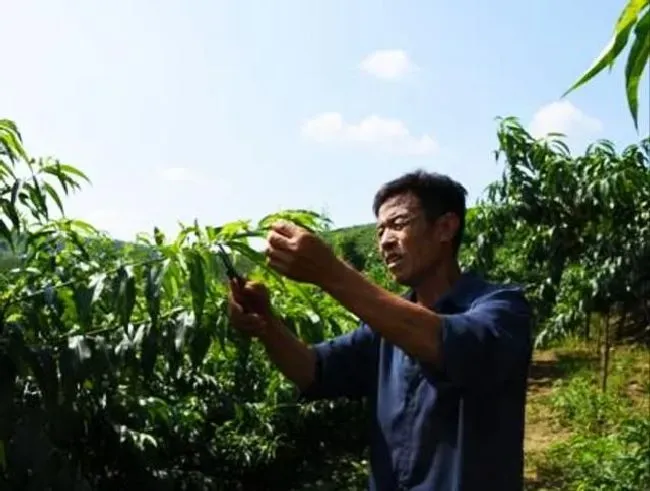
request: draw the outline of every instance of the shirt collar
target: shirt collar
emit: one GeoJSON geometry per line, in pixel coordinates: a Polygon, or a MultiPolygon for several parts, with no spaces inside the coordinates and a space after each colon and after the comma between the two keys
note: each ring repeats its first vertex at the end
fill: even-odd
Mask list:
{"type": "MultiPolygon", "coordinates": [[[[457,281],[437,300],[433,306],[429,306],[434,310],[443,310],[462,311],[468,308],[471,303],[475,298],[483,283],[481,279],[475,272],[462,272],[457,281]]],[[[416,301],[416,296],[414,291],[409,289],[404,296],[411,301],[416,301]]]]}

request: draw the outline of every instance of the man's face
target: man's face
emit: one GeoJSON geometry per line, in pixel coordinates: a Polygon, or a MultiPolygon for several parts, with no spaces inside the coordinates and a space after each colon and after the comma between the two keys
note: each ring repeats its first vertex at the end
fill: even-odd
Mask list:
{"type": "Polygon", "coordinates": [[[389,198],[383,203],[378,212],[377,223],[377,234],[380,252],[389,270],[400,284],[412,287],[416,285],[428,274],[435,269],[440,261],[450,248],[454,233],[454,219],[450,220],[452,216],[446,215],[431,223],[427,219],[417,197],[409,192],[389,198]]]}

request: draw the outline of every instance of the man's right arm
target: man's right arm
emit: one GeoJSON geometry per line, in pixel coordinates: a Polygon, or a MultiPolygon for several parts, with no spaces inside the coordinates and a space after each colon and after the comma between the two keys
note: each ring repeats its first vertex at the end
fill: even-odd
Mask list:
{"type": "Polygon", "coordinates": [[[260,338],[271,360],[285,376],[297,386],[303,400],[312,400],[342,397],[358,398],[367,395],[376,376],[378,345],[377,335],[364,324],[351,332],[309,347],[297,337],[277,318],[273,324],[260,338]]]}
{"type": "Polygon", "coordinates": [[[312,384],[315,375],[316,359],[316,354],[311,348],[295,336],[284,324],[281,320],[274,318],[271,326],[260,336],[260,340],[264,345],[271,361],[277,366],[280,371],[302,391],[307,387],[312,384]]]}

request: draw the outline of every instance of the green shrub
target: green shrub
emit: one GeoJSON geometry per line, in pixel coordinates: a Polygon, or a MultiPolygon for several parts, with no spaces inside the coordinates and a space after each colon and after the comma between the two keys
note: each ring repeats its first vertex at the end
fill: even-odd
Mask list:
{"type": "Polygon", "coordinates": [[[613,433],[600,435],[588,434],[576,434],[566,441],[552,447],[538,470],[540,474],[550,477],[554,484],[554,489],[606,491],[637,491],[650,489],[650,418],[637,417],[625,420],[613,433]]]}
{"type": "MultiPolygon", "coordinates": [[[[558,381],[548,401],[559,424],[572,433],[569,438],[553,445],[538,463],[538,473],[544,481],[552,482],[555,489],[578,490],[636,491],[650,488],[650,414],[642,413],[622,389],[603,393],[598,387],[594,377],[580,373],[567,381],[558,381]]],[[[622,367],[629,364],[623,360],[622,367]]]]}
{"type": "Polygon", "coordinates": [[[555,383],[555,391],[550,397],[550,403],[561,423],[575,429],[584,434],[599,434],[615,426],[631,411],[631,402],[627,397],[619,393],[603,392],[595,388],[592,380],[581,377],[575,377],[566,382],[561,380],[555,383]]]}

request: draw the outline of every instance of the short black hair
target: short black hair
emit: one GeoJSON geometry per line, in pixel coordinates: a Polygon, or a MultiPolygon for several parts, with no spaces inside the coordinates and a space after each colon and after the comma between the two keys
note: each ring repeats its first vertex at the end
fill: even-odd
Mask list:
{"type": "Polygon", "coordinates": [[[458,253],[463,236],[465,226],[466,200],[467,191],[461,184],[448,176],[433,172],[429,172],[420,169],[407,173],[382,185],[375,195],[373,202],[373,213],[377,217],[380,208],[385,201],[394,196],[407,193],[413,193],[418,199],[428,220],[433,221],[443,214],[450,212],[456,214],[459,218],[459,228],[453,241],[454,254],[458,253]]]}

